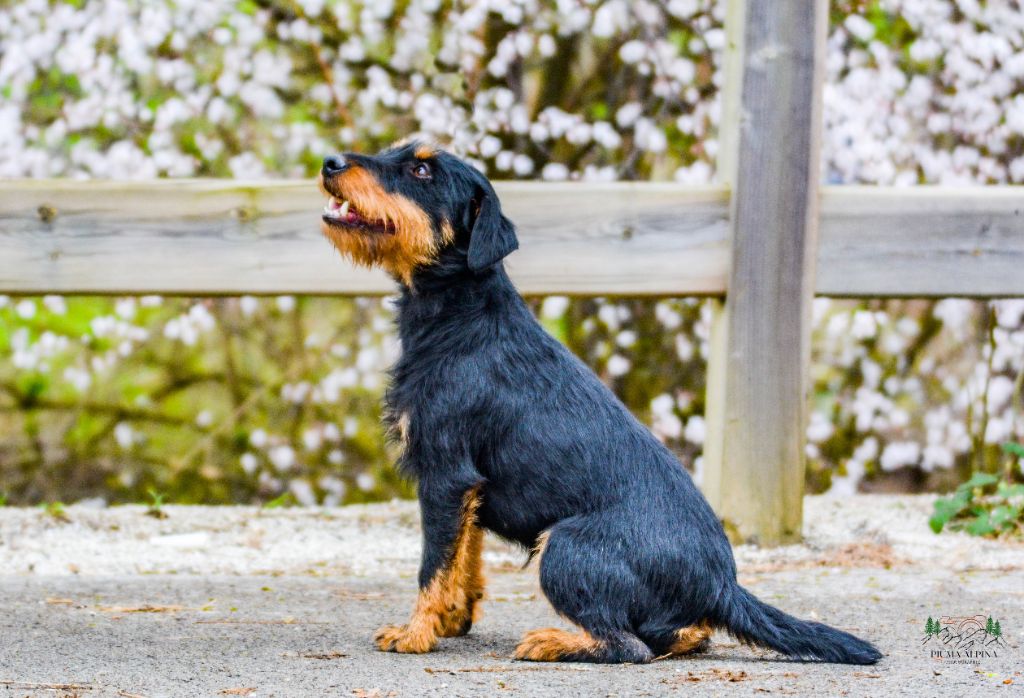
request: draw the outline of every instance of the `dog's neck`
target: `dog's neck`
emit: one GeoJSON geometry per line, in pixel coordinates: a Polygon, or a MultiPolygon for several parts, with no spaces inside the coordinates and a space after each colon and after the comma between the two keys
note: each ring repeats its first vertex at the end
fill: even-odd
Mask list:
{"type": "Polygon", "coordinates": [[[442,250],[434,261],[430,264],[416,269],[408,283],[396,277],[403,294],[408,293],[418,296],[428,297],[443,294],[452,289],[462,286],[472,286],[479,275],[468,269],[466,249],[454,246],[442,250]]]}
{"type": "Polygon", "coordinates": [[[490,302],[495,296],[519,295],[505,270],[503,263],[499,262],[489,269],[479,272],[473,272],[464,268],[442,276],[418,272],[409,284],[400,283],[400,309],[416,310],[416,314],[431,314],[452,309],[453,305],[467,309],[490,302]]]}
{"type": "Polygon", "coordinates": [[[464,327],[490,316],[493,309],[502,308],[505,313],[518,308],[530,313],[508,276],[503,264],[499,262],[489,269],[481,272],[471,272],[463,265],[448,265],[440,270],[435,264],[429,269],[419,270],[409,285],[400,284],[401,294],[396,306],[398,326],[403,345],[422,339],[427,340],[440,327],[448,325],[460,325],[464,327]]]}

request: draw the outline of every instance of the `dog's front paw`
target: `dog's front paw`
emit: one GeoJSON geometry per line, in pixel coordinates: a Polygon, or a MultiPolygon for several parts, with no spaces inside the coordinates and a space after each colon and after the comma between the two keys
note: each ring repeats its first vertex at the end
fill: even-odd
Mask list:
{"type": "Polygon", "coordinates": [[[438,635],[445,638],[458,637],[466,635],[472,627],[474,619],[473,614],[471,609],[464,609],[458,612],[452,612],[440,619],[438,635]]]}
{"type": "Polygon", "coordinates": [[[432,650],[436,642],[436,636],[431,632],[411,630],[408,626],[397,626],[389,625],[381,628],[374,634],[374,641],[380,651],[392,651],[400,653],[425,653],[432,650]]]}

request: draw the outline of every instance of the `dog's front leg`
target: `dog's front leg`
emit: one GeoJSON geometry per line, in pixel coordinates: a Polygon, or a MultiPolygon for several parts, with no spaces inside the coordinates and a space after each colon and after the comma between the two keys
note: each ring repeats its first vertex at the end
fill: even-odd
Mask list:
{"type": "Polygon", "coordinates": [[[484,583],[481,564],[482,530],[477,524],[476,513],[480,500],[480,486],[457,486],[450,481],[443,483],[421,478],[419,489],[424,544],[419,579],[419,592],[415,608],[408,624],[401,626],[385,626],[378,630],[374,638],[380,650],[407,653],[423,653],[432,650],[439,637],[451,637],[466,634],[479,615],[479,602],[483,595],[484,583]]]}

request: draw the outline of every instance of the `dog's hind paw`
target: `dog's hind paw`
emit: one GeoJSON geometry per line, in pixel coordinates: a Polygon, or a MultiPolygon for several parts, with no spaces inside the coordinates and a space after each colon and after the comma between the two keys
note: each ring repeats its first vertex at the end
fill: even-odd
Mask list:
{"type": "Polygon", "coordinates": [[[567,657],[589,653],[598,649],[601,645],[586,633],[572,633],[554,628],[547,628],[530,631],[526,633],[517,647],[514,655],[516,659],[530,661],[561,661],[567,657]]]}
{"type": "Polygon", "coordinates": [[[433,632],[412,630],[407,626],[400,626],[388,625],[381,628],[374,634],[374,641],[380,651],[392,651],[400,653],[412,653],[417,654],[430,652],[436,643],[437,638],[433,632]]]}
{"type": "Polygon", "coordinates": [[[675,642],[669,647],[665,657],[678,657],[705,652],[710,649],[713,628],[705,622],[679,629],[676,633],[675,642]]]}

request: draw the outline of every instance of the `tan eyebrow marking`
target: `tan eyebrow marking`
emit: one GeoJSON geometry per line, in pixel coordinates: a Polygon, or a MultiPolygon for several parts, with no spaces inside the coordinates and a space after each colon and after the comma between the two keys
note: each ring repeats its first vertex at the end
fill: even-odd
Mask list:
{"type": "Polygon", "coordinates": [[[428,159],[435,156],[437,153],[437,149],[435,146],[428,144],[420,144],[413,153],[419,159],[428,159]]]}

